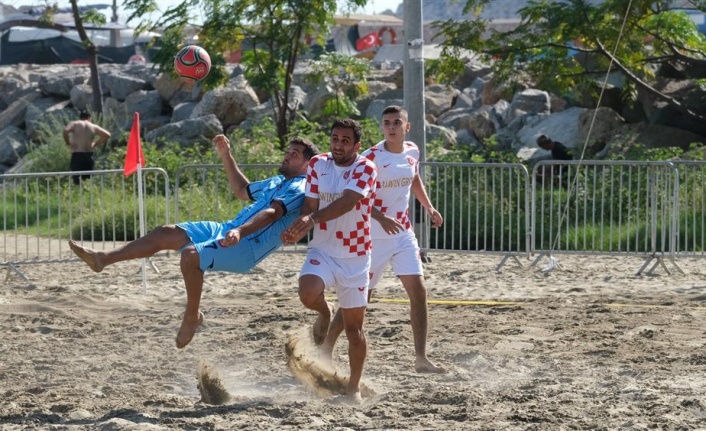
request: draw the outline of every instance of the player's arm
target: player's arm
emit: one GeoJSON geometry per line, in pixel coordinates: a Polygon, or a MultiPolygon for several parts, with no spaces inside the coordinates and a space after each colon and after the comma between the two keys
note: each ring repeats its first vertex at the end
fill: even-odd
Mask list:
{"type": "Polygon", "coordinates": [[[335,219],[351,211],[355,206],[364,196],[359,193],[349,189],[345,189],[339,198],[335,200],[329,205],[321,210],[313,212],[309,217],[314,219],[315,223],[320,223],[335,219]]]}
{"type": "Polygon", "coordinates": [[[251,200],[247,190],[247,186],[251,183],[249,181],[238,167],[230,151],[230,142],[225,135],[220,134],[211,139],[221,159],[228,178],[229,184],[234,194],[238,199],[245,200],[251,200]]]}
{"type": "Polygon", "coordinates": [[[301,210],[301,214],[283,233],[281,237],[282,242],[289,244],[297,242],[307,234],[316,224],[337,218],[353,209],[357,202],[364,196],[352,190],[346,189],[339,198],[333,201],[330,205],[323,209],[317,211],[318,205],[318,200],[310,197],[306,197],[301,210]]]}
{"type": "Polygon", "coordinates": [[[316,222],[311,218],[311,214],[317,210],[319,205],[319,199],[307,196],[305,198],[300,211],[300,216],[282,233],[281,238],[282,242],[286,244],[292,244],[297,242],[306,235],[308,231],[314,227],[316,222]]]}
{"type": "Polygon", "coordinates": [[[388,234],[394,234],[401,231],[405,230],[404,226],[396,219],[392,217],[387,216],[377,209],[378,208],[373,207],[371,211],[371,217],[380,224],[384,231],[388,234]]]}
{"type": "Polygon", "coordinates": [[[443,223],[443,217],[434,207],[431,202],[419,175],[417,174],[412,181],[411,190],[415,197],[420,203],[423,208],[427,211],[431,218],[432,222],[432,227],[440,227],[443,223]]]}
{"type": "Polygon", "coordinates": [[[69,137],[71,132],[72,132],[74,124],[75,123],[71,122],[64,128],[63,133],[63,138],[67,146],[70,146],[70,141],[69,137]]]}
{"type": "Polygon", "coordinates": [[[94,148],[99,145],[106,143],[112,134],[105,129],[99,126],[94,124],[92,126],[92,130],[97,139],[93,142],[92,147],[94,148]]]}
{"type": "Polygon", "coordinates": [[[241,238],[243,238],[255,232],[272,224],[281,218],[285,213],[283,205],[278,201],[274,201],[271,206],[258,212],[256,215],[240,226],[227,232],[225,238],[220,241],[220,245],[224,247],[229,247],[238,244],[241,238]]]}

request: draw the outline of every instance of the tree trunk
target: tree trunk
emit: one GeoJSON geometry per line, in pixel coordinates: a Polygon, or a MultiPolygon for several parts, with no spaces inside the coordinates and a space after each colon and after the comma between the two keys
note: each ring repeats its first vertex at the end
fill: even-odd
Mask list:
{"type": "Polygon", "coordinates": [[[89,57],[90,77],[93,97],[91,109],[94,113],[101,114],[102,112],[102,95],[99,75],[98,70],[98,47],[91,41],[86,32],[77,6],[77,0],[70,0],[75,24],[81,40],[87,52],[89,57]]]}

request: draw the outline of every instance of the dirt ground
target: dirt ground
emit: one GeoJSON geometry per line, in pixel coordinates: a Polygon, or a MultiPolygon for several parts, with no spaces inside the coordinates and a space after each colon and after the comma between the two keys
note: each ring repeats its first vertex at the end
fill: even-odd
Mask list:
{"type": "MultiPolygon", "coordinates": [[[[538,267],[522,268],[513,261],[497,272],[498,255],[432,254],[426,269],[430,301],[429,357],[449,370],[441,376],[415,373],[409,310],[401,284],[387,273],[369,307],[365,326],[370,351],[362,381],[376,393],[355,407],[341,402],[339,397],[322,398],[291,376],[284,345],[292,332],[309,330],[316,316],[302,307],[296,294],[297,275],[304,256],[300,253],[277,253],[247,275],[208,273],[202,303],[206,321],[189,346],[178,351],[173,344],[186,300],[176,255],[153,258],[159,273],[147,268],[147,292],[142,289],[140,262],[123,262],[95,275],[81,262],[28,265],[20,267],[30,280],[26,282],[11,272],[0,293],[0,430],[229,430],[236,429],[333,430],[358,429],[451,430],[635,430],[650,429],[679,430],[706,429],[706,266],[703,260],[679,260],[687,275],[668,274],[659,266],[652,275],[634,275],[643,262],[636,258],[558,257],[561,267],[545,273],[538,267]],[[232,397],[223,406],[203,403],[197,385],[197,371],[206,363],[232,397]]],[[[348,373],[345,337],[338,343],[334,362],[343,375],[348,373]]]]}

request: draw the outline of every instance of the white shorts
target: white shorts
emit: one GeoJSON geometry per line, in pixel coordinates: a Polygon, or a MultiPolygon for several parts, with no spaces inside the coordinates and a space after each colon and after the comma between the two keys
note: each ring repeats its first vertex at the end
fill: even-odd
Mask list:
{"type": "Polygon", "coordinates": [[[371,256],[370,289],[374,288],[381,278],[385,269],[389,263],[392,267],[393,272],[396,276],[407,275],[423,275],[423,270],[420,249],[413,231],[409,229],[402,234],[383,239],[373,239],[373,248],[371,256]]]}
{"type": "Polygon", "coordinates": [[[315,275],[322,279],[326,288],[334,286],[339,303],[340,308],[355,308],[367,306],[370,263],[370,255],[347,258],[335,258],[325,254],[314,248],[309,248],[305,262],[300,272],[300,276],[307,275],[315,275]]]}

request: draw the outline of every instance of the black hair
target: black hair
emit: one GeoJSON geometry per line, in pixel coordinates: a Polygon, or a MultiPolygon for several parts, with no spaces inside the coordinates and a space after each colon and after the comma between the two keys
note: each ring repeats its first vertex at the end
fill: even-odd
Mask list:
{"type": "Polygon", "coordinates": [[[537,144],[545,143],[549,143],[551,140],[545,135],[540,135],[536,140],[537,144]]]}
{"type": "Polygon", "coordinates": [[[90,119],[91,118],[91,114],[88,112],[84,110],[81,110],[79,114],[79,119],[84,120],[90,119]]]}
{"type": "Polygon", "coordinates": [[[385,108],[382,112],[381,116],[388,114],[400,113],[401,114],[408,118],[408,113],[406,109],[401,106],[397,105],[390,105],[385,108]]]}
{"type": "Polygon", "coordinates": [[[362,137],[362,128],[360,124],[356,120],[350,119],[339,119],[335,120],[330,130],[332,132],[334,128],[347,128],[353,130],[355,142],[360,142],[362,137]]]}
{"type": "Polygon", "coordinates": [[[296,144],[301,145],[305,148],[303,152],[304,157],[309,160],[320,152],[317,146],[309,140],[305,138],[299,137],[293,137],[290,141],[290,145],[296,144]]]}

